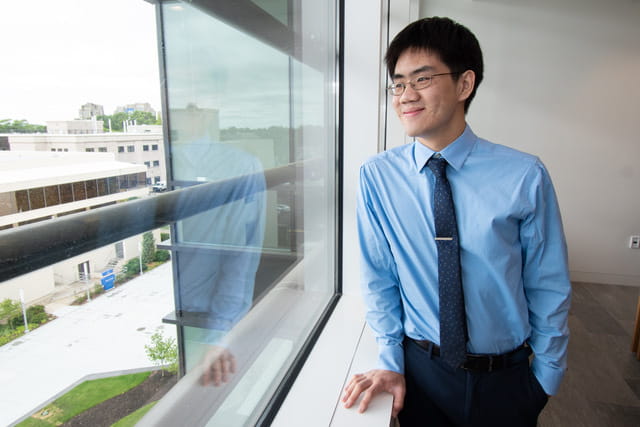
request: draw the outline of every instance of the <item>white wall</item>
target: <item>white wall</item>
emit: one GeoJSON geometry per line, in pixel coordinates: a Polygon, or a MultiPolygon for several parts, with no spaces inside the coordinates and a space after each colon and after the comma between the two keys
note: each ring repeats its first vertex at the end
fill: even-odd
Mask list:
{"type": "MultiPolygon", "coordinates": [[[[640,286],[640,250],[628,249],[629,235],[640,234],[640,140],[635,127],[640,111],[640,2],[631,0],[565,0],[558,2],[551,0],[526,1],[522,0],[421,0],[420,16],[449,16],[471,29],[481,42],[485,61],[485,78],[470,109],[468,120],[475,132],[482,137],[540,156],[550,171],[559,197],[569,248],[571,276],[573,280],[640,286]]],[[[403,135],[397,132],[387,142],[387,148],[403,142],[403,135]]],[[[397,121],[391,112],[388,120],[397,121]]],[[[399,1],[402,10],[407,1],[399,1]]]]}
{"type": "Polygon", "coordinates": [[[0,301],[7,299],[15,301],[20,301],[20,290],[22,289],[24,293],[24,299],[26,304],[43,297],[54,291],[53,267],[49,266],[44,268],[34,271],[6,281],[0,282],[0,301]]]}
{"type": "Polygon", "coordinates": [[[380,77],[380,66],[381,38],[380,34],[382,11],[380,1],[349,0],[345,2],[345,24],[358,22],[363,25],[345,25],[344,46],[344,75],[343,134],[344,140],[343,159],[343,290],[345,294],[359,295],[359,250],[355,215],[356,197],[360,165],[369,157],[378,151],[379,129],[380,77]]]}

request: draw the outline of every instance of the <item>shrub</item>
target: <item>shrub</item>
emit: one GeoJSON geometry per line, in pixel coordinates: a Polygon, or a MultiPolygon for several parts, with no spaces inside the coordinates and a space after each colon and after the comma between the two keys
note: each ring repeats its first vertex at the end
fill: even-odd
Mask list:
{"type": "Polygon", "coordinates": [[[29,307],[26,311],[27,313],[27,319],[29,323],[40,324],[45,322],[48,320],[48,316],[43,305],[37,305],[29,307]]]}
{"type": "Polygon", "coordinates": [[[141,255],[143,264],[148,264],[154,260],[155,252],[156,252],[155,245],[155,241],[152,232],[148,231],[143,234],[142,245],[142,253],[141,255]]]}
{"type": "MultiPolygon", "coordinates": [[[[40,324],[45,322],[48,320],[48,316],[43,305],[34,305],[26,309],[27,320],[31,326],[31,324],[40,324]]],[[[22,312],[14,316],[10,319],[8,323],[12,328],[16,328],[24,325],[24,318],[22,312]]]]}
{"type": "Polygon", "coordinates": [[[0,336],[0,346],[5,344],[17,338],[18,338],[24,334],[24,326],[19,326],[14,330],[7,334],[0,336]]]}
{"type": "Polygon", "coordinates": [[[18,301],[14,301],[10,299],[6,299],[0,303],[0,320],[10,319],[20,313],[21,306],[18,301]]]}
{"type": "Polygon", "coordinates": [[[160,239],[161,241],[165,241],[170,239],[170,233],[162,232],[160,234],[160,239]]]}
{"type": "MultiPolygon", "coordinates": [[[[126,277],[129,278],[136,275],[140,273],[140,262],[139,258],[136,257],[129,260],[125,265],[123,270],[126,277]]],[[[143,271],[146,271],[148,268],[145,263],[144,265],[143,263],[143,271]]]]}
{"type": "Polygon", "coordinates": [[[155,254],[155,256],[154,261],[159,262],[165,262],[169,260],[170,258],[170,254],[168,250],[157,250],[155,254]]]}

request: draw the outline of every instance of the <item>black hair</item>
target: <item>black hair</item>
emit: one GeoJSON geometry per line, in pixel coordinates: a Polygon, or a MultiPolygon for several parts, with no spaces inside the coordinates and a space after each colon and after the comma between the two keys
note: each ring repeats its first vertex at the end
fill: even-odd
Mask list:
{"type": "MultiPolygon", "coordinates": [[[[398,58],[406,51],[411,49],[424,50],[438,55],[441,61],[448,66],[451,72],[463,73],[464,71],[471,70],[475,72],[475,84],[472,92],[466,100],[464,109],[466,113],[479,85],[483,78],[483,61],[482,52],[478,41],[473,33],[466,27],[446,17],[429,17],[411,23],[395,36],[389,46],[385,56],[385,60],[389,74],[393,76],[398,58]]],[[[461,74],[455,74],[451,76],[457,80],[461,74]]]]}

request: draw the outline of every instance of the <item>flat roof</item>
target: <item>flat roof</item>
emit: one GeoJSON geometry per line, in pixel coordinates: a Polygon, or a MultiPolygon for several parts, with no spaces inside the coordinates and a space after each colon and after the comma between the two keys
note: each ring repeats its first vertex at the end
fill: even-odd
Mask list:
{"type": "Polygon", "coordinates": [[[0,192],[5,192],[74,182],[137,173],[146,173],[147,167],[143,165],[116,161],[114,153],[60,152],[32,151],[0,151],[0,192]]]}

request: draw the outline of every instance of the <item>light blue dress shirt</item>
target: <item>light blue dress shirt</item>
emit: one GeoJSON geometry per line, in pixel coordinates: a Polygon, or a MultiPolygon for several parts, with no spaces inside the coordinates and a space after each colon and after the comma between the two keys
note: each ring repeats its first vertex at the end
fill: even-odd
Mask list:
{"type": "MultiPolygon", "coordinates": [[[[566,369],[570,291],[566,245],[557,200],[548,172],[537,157],[478,138],[467,125],[464,133],[440,153],[448,161],[447,174],[452,190],[458,224],[463,286],[469,338],[467,352],[482,354],[498,354],[510,351],[527,341],[534,353],[533,373],[548,394],[555,394],[566,369]]],[[[404,373],[402,340],[404,336],[439,343],[438,272],[432,205],[435,178],[425,163],[435,153],[418,141],[376,155],[361,166],[357,213],[361,249],[362,287],[367,311],[367,322],[374,332],[379,346],[379,368],[404,373]]]]}

